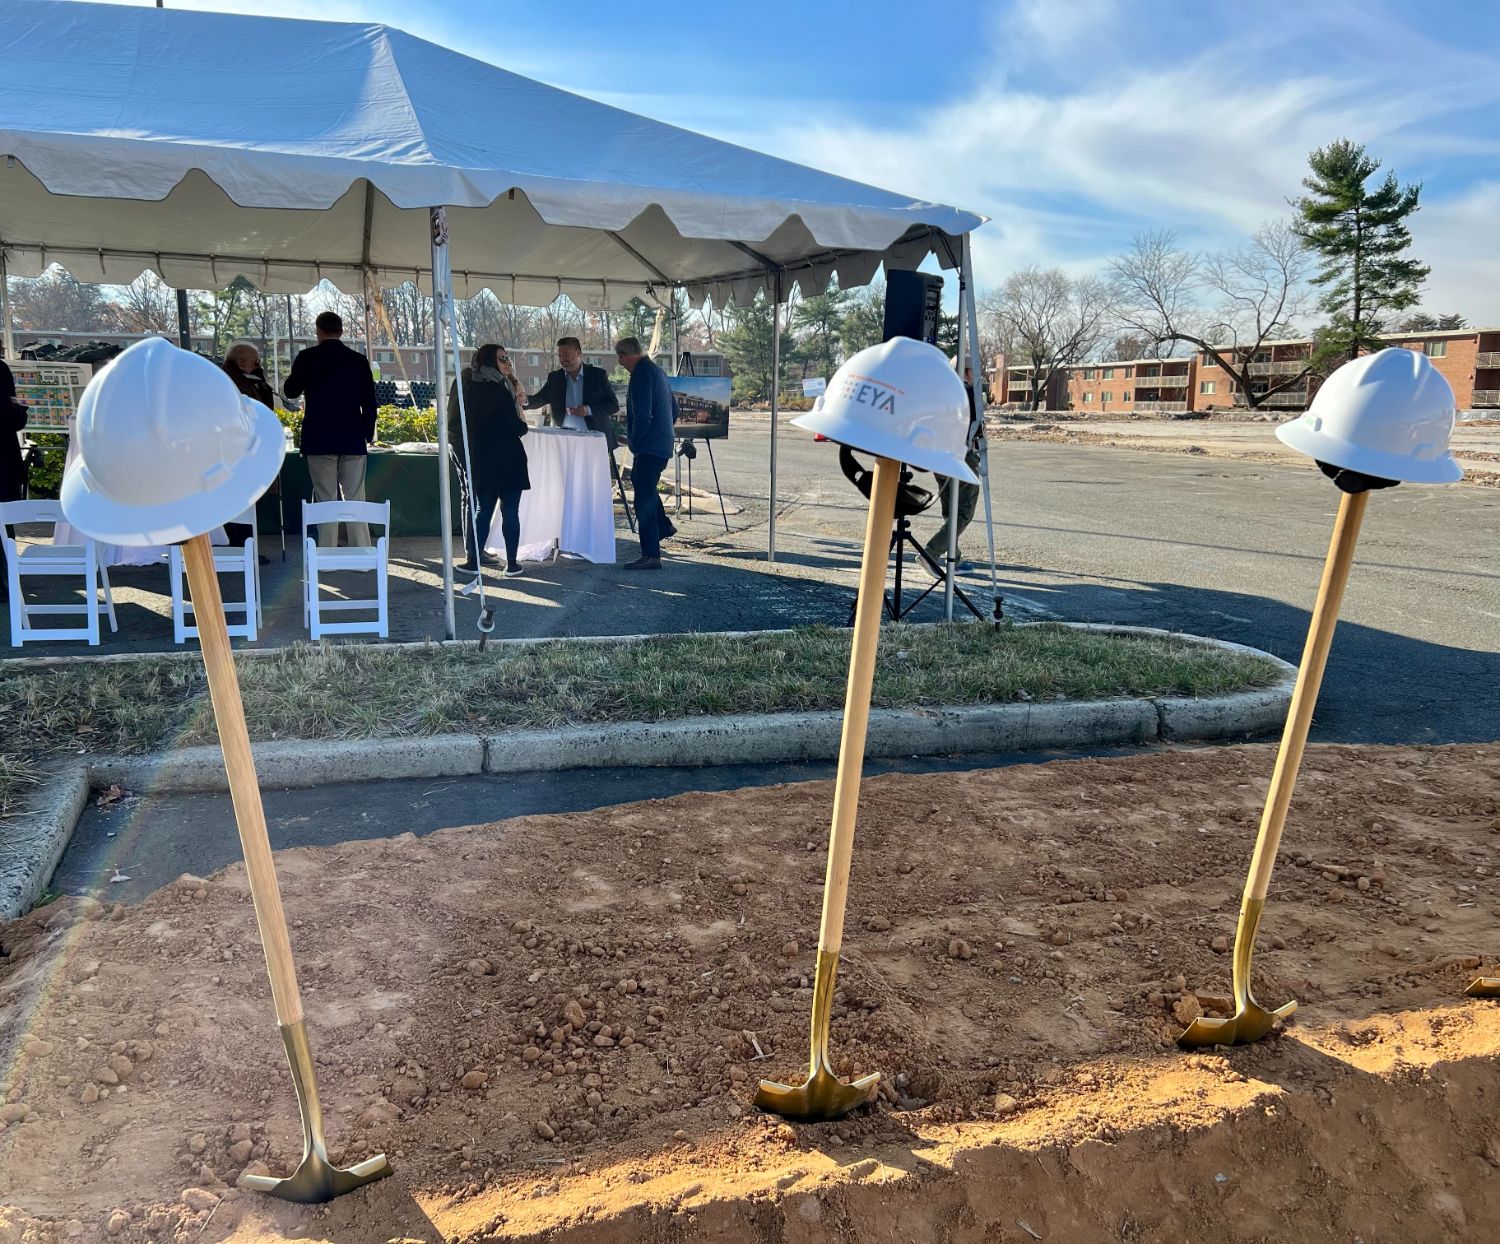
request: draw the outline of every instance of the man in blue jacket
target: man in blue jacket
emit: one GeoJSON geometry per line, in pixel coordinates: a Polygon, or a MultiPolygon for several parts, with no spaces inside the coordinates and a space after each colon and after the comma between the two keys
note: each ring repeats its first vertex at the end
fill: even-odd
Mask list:
{"type": "Polygon", "coordinates": [[[661,569],[660,541],[675,534],[657,491],[658,481],[673,452],[676,403],[667,374],[645,354],[637,337],[626,337],[615,344],[618,361],[630,374],[626,405],[626,443],[632,454],[632,474],[641,557],[625,565],[627,569],[656,570],[661,569]]]}

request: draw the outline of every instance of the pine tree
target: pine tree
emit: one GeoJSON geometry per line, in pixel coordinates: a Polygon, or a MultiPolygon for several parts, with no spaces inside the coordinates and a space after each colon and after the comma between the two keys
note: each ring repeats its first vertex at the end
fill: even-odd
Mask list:
{"type": "Polygon", "coordinates": [[[1419,207],[1420,183],[1402,187],[1392,171],[1373,191],[1365,185],[1381,166],[1361,145],[1343,138],[1310,153],[1311,176],[1302,183],[1311,193],[1293,202],[1299,213],[1298,233],[1321,258],[1321,268],[1311,282],[1322,289],[1319,305],[1330,321],[1322,335],[1332,352],[1353,358],[1362,352],[1383,348],[1378,336],[1386,326],[1385,315],[1414,306],[1430,268],[1407,255],[1412,240],[1406,221],[1419,207]]]}

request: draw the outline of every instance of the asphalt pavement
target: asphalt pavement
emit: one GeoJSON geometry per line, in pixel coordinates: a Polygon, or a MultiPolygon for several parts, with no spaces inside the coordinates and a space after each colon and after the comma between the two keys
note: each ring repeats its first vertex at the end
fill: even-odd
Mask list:
{"type": "MultiPolygon", "coordinates": [[[[992,447],[992,492],[1002,595],[1010,616],[1157,626],[1254,645],[1296,664],[1300,657],[1340,494],[1315,468],[1103,447],[1009,442],[992,447]]],[[[1342,742],[1433,743],[1500,740],[1500,488],[1460,485],[1443,487],[1406,485],[1372,495],[1315,719],[1313,739],[1342,742]]],[[[823,550],[853,547],[861,514],[860,500],[838,473],[834,448],[783,428],[778,448],[780,471],[779,528],[795,562],[808,542],[823,550]]],[[[769,451],[767,429],[742,425],[719,456],[733,480],[745,479],[769,451]]],[[[985,562],[982,528],[977,522],[964,539],[964,553],[985,562]]],[[[747,505],[746,518],[768,512],[766,502],[748,489],[736,499],[747,505]]],[[[915,520],[924,538],[938,520],[924,515],[915,520]]]]}

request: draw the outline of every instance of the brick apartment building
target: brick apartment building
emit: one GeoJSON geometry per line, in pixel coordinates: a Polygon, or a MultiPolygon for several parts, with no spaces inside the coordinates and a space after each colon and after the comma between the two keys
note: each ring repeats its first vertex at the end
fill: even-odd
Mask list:
{"type": "MultiPolygon", "coordinates": [[[[1162,360],[1144,359],[1074,365],[1052,377],[1041,409],[1066,409],[1087,414],[1174,413],[1243,408],[1236,381],[1204,352],[1162,360]]],[[[1385,334],[1381,338],[1390,345],[1424,353],[1451,384],[1459,410],[1500,408],[1500,328],[1463,329],[1385,334]]],[[[1262,393],[1281,378],[1301,372],[1312,352],[1311,338],[1267,342],[1249,363],[1251,384],[1262,393]]],[[[1000,355],[992,372],[991,399],[1001,406],[1029,408],[1032,382],[1030,366],[1008,366],[1000,355]]],[[[1268,398],[1260,410],[1291,412],[1304,410],[1318,387],[1319,379],[1309,378],[1268,398]]]]}

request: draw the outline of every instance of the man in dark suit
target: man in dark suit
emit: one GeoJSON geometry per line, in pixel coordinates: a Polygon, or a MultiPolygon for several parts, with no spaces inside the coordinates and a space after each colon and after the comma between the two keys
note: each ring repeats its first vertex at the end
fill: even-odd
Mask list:
{"type": "MultiPolygon", "coordinates": [[[[307,464],[315,501],[364,500],[368,444],[375,440],[377,409],[373,376],[366,356],[342,344],[343,320],[334,312],[323,312],[315,321],[317,344],[297,354],[283,389],[287,398],[305,397],[299,445],[307,464]]],[[[369,530],[365,524],[347,524],[351,545],[370,546],[369,530]]],[[[317,535],[319,545],[337,545],[337,524],[320,524],[317,535]]]]}
{"type": "Polygon", "coordinates": [[[608,451],[612,456],[617,444],[611,417],[619,411],[619,403],[604,369],[583,363],[581,345],[578,337],[568,336],[558,340],[556,347],[560,367],[550,372],[542,388],[525,402],[528,410],[548,406],[550,422],[555,426],[564,427],[568,414],[582,418],[588,428],[606,434],[608,451]]]}

